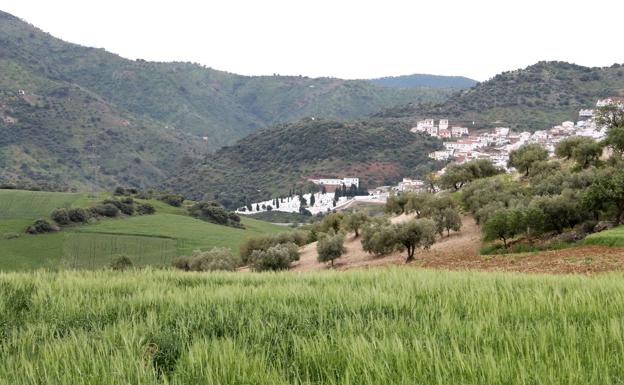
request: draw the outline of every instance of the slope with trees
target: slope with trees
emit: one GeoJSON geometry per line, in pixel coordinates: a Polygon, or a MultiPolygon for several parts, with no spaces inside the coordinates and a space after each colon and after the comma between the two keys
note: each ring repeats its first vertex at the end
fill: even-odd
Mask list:
{"type": "Polygon", "coordinates": [[[564,62],[549,62],[543,61],[525,68],[501,73],[486,81],[466,90],[457,93],[443,103],[413,103],[388,109],[375,115],[379,117],[407,119],[413,121],[424,118],[447,118],[454,122],[464,124],[472,128],[488,128],[501,126],[524,130],[547,129],[560,122],[577,119],[579,109],[593,107],[599,98],[624,95],[624,67],[618,63],[608,67],[586,67],[564,62]]]}

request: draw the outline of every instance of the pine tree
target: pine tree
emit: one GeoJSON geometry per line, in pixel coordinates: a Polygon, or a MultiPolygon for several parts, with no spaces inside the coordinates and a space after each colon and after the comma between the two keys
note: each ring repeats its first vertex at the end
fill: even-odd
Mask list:
{"type": "Polygon", "coordinates": [[[260,207],[259,204],[256,204],[256,211],[260,211],[260,207]]]}
{"type": "Polygon", "coordinates": [[[310,199],[310,205],[312,208],[315,204],[315,195],[316,194],[312,193],[310,199]]]}

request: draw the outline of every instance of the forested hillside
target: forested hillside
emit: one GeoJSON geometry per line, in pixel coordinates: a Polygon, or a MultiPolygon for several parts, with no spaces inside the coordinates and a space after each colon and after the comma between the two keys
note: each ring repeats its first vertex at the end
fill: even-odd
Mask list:
{"type": "Polygon", "coordinates": [[[414,103],[388,109],[376,115],[378,117],[404,118],[412,121],[423,118],[448,118],[453,121],[481,127],[505,126],[513,128],[534,130],[547,128],[566,120],[577,120],[579,108],[592,108],[599,98],[624,95],[624,67],[618,64],[603,68],[591,68],[563,62],[541,62],[523,69],[504,72],[485,82],[479,84],[474,87],[455,94],[443,103],[414,103]]]}
{"type": "Polygon", "coordinates": [[[378,78],[370,80],[372,83],[389,87],[405,88],[420,87],[445,88],[465,89],[477,85],[477,81],[463,76],[449,76],[422,74],[413,74],[411,75],[395,76],[378,78]]]}
{"type": "Polygon", "coordinates": [[[252,201],[280,194],[286,194],[291,187],[305,183],[305,176],[357,176],[367,187],[374,187],[386,183],[393,183],[404,176],[420,175],[436,165],[426,154],[441,147],[441,143],[436,139],[412,133],[404,123],[387,120],[369,120],[346,122],[308,118],[295,123],[283,124],[271,129],[261,130],[210,156],[203,163],[184,171],[182,175],[169,181],[168,186],[196,198],[202,198],[204,194],[230,207],[242,206],[246,198],[252,201]]]}
{"type": "MultiPolygon", "coordinates": [[[[128,60],[101,49],[89,48],[61,41],[16,18],[5,13],[0,15],[0,51],[3,59],[17,63],[46,78],[70,82],[86,88],[114,104],[132,113],[152,118],[183,132],[209,137],[209,145],[214,149],[232,142],[257,129],[307,116],[316,116],[336,118],[352,118],[371,114],[382,108],[405,102],[440,101],[449,96],[452,90],[425,88],[402,90],[374,85],[367,81],[349,81],[338,79],[283,76],[243,76],[216,70],[192,63],[164,63],[128,60]]],[[[10,72],[3,71],[3,76],[11,76],[10,72]]]]}
{"type": "Polygon", "coordinates": [[[326,117],[342,119],[368,115],[382,108],[411,101],[443,100],[452,90],[425,88],[404,90],[374,85],[367,81],[346,81],[341,79],[271,76],[249,77],[224,72],[189,63],[159,63],[125,59],[102,49],[89,48],[61,41],[15,17],[0,11],[0,183],[30,183],[82,189],[95,185],[106,188],[119,184],[143,187],[157,185],[207,152],[232,143],[257,129],[307,116],[326,117]],[[96,162],[98,166],[97,177],[92,166],[96,162]]]}

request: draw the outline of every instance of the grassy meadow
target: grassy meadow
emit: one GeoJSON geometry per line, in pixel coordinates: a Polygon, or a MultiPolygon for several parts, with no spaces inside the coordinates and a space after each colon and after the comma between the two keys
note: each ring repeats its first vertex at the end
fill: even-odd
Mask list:
{"type": "Polygon", "coordinates": [[[624,247],[624,226],[619,226],[612,229],[589,235],[583,242],[586,244],[598,245],[616,247],[624,247]]]}
{"type": "Polygon", "coordinates": [[[365,271],[267,274],[199,273],[147,270],[118,273],[108,271],[0,273],[0,384],[6,384],[310,384],[479,384],[621,384],[624,380],[624,277],[620,274],[593,276],[551,276],[469,272],[447,272],[396,268],[365,271]]]}
{"type": "Polygon", "coordinates": [[[56,207],[86,207],[111,195],[103,192],[95,199],[84,193],[57,193],[14,190],[0,190],[0,270],[14,271],[19,270],[77,268],[100,268],[109,264],[115,255],[127,254],[136,266],[167,266],[175,256],[189,254],[196,249],[206,250],[216,246],[229,248],[238,254],[239,246],[248,238],[257,235],[289,230],[287,228],[248,218],[242,218],[245,230],[213,224],[188,216],[185,209],[173,207],[156,200],[147,201],[156,208],[156,214],[116,219],[103,219],[93,224],[67,227],[57,233],[30,235],[24,233],[24,228],[38,218],[47,218],[56,207]]]}

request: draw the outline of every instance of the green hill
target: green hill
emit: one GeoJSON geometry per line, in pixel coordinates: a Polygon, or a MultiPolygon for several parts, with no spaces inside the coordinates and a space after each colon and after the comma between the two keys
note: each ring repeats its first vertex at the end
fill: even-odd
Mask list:
{"type": "Polygon", "coordinates": [[[382,118],[401,118],[413,122],[418,119],[427,118],[448,118],[453,121],[471,125],[474,120],[475,127],[486,128],[497,126],[506,126],[512,128],[534,130],[547,128],[566,120],[577,121],[579,108],[592,108],[599,98],[624,95],[624,66],[616,64],[610,67],[598,68],[591,68],[563,62],[541,62],[523,69],[504,72],[467,90],[461,91],[442,103],[414,103],[385,110],[375,116],[382,118]]]}
{"type": "Polygon", "coordinates": [[[370,120],[346,122],[318,119],[305,119],[295,123],[283,124],[271,129],[258,131],[230,146],[223,148],[200,164],[194,166],[169,181],[168,187],[179,190],[191,197],[201,198],[205,195],[230,207],[242,206],[247,198],[252,201],[262,198],[267,199],[278,194],[284,194],[295,185],[301,185],[308,176],[358,176],[364,185],[371,187],[387,183],[393,183],[405,176],[418,175],[436,165],[426,154],[442,146],[437,139],[409,132],[409,126],[401,122],[370,120]]]}
{"type": "Polygon", "coordinates": [[[477,84],[477,81],[463,76],[447,76],[424,74],[413,74],[411,75],[405,75],[372,79],[369,81],[375,84],[389,87],[406,88],[420,87],[443,88],[448,88],[463,89],[472,87],[477,84]]]}
{"type": "Polygon", "coordinates": [[[157,208],[157,214],[145,216],[134,216],[122,219],[103,219],[93,224],[65,228],[60,232],[36,235],[26,235],[23,230],[36,218],[47,218],[56,207],[85,207],[104,198],[105,193],[94,199],[85,194],[39,192],[17,190],[0,190],[0,270],[28,270],[40,268],[54,269],[73,268],[99,268],[109,264],[115,254],[129,255],[135,265],[169,265],[173,256],[190,254],[195,249],[208,249],[216,246],[229,248],[238,254],[239,247],[247,238],[257,235],[288,230],[287,228],[248,218],[241,218],[245,229],[240,229],[213,224],[190,217],[184,209],[175,208],[154,200],[148,201],[157,208]]]}

